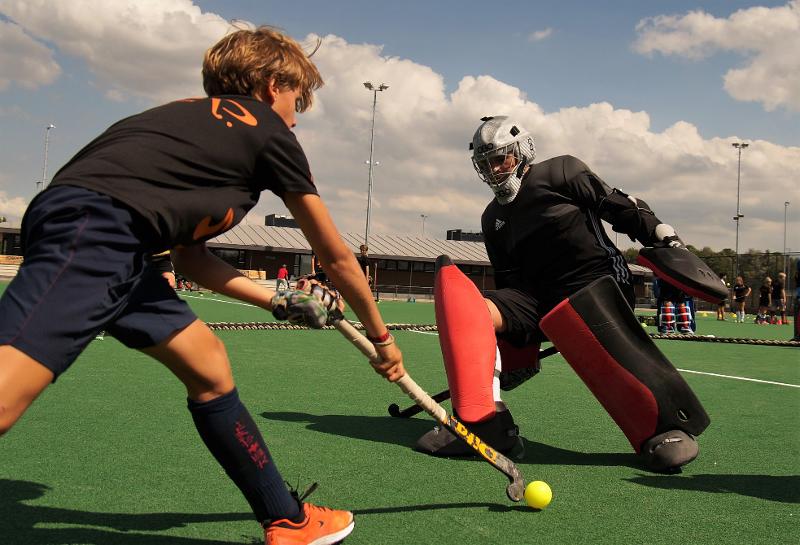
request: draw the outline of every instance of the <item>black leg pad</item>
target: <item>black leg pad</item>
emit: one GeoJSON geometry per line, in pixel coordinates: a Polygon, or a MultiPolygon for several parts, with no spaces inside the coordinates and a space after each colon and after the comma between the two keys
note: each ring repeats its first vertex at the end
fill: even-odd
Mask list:
{"type": "Polygon", "coordinates": [[[593,282],[559,304],[541,320],[541,328],[611,416],[626,436],[637,453],[641,453],[644,442],[658,434],[677,429],[697,437],[708,425],[710,419],[697,398],[677,370],[658,349],[639,324],[615,281],[610,277],[604,277],[593,282]]]}

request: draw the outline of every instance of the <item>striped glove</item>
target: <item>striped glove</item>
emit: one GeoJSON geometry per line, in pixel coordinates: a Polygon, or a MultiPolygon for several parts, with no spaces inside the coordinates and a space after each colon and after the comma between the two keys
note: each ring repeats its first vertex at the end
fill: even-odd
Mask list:
{"type": "Polygon", "coordinates": [[[272,299],[272,312],[274,317],[279,320],[287,320],[291,323],[298,325],[304,325],[316,329],[320,329],[342,313],[343,303],[337,291],[322,284],[313,282],[298,283],[298,289],[278,291],[272,299]]]}

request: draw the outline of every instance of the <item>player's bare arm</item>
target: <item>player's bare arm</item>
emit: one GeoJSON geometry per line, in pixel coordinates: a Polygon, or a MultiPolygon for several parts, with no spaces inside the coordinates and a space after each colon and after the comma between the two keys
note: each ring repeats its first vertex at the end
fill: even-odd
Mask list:
{"type": "Polygon", "coordinates": [[[271,300],[275,294],[273,290],[260,286],[244,276],[236,269],[213,254],[207,249],[206,245],[202,243],[171,250],[171,257],[176,270],[201,285],[215,292],[258,306],[267,310],[272,310],[271,300]]]}
{"type": "Polygon", "coordinates": [[[373,367],[388,380],[395,381],[404,375],[401,352],[393,342],[388,342],[391,338],[373,299],[372,293],[354,255],[344,243],[325,205],[318,195],[288,192],[284,196],[284,201],[320,260],[331,280],[363,324],[369,338],[380,340],[374,344],[383,361],[373,367]]]}

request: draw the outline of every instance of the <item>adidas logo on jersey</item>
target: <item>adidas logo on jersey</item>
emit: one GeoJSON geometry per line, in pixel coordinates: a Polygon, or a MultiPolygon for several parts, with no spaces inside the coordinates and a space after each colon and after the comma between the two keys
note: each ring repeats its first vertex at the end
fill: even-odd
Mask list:
{"type": "Polygon", "coordinates": [[[495,224],[495,229],[496,231],[501,229],[504,226],[506,222],[505,221],[500,219],[496,219],[495,224]]]}

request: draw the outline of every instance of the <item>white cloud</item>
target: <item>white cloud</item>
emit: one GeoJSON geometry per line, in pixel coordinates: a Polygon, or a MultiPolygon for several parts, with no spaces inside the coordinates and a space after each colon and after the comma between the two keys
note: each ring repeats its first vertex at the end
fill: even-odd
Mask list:
{"type": "Polygon", "coordinates": [[[4,217],[7,219],[7,223],[3,223],[2,226],[19,226],[19,222],[21,219],[28,204],[26,200],[20,197],[10,197],[6,191],[0,190],[0,217],[4,217]]]}
{"type": "Polygon", "coordinates": [[[544,40],[551,36],[553,32],[553,28],[548,27],[547,28],[540,30],[532,32],[528,37],[528,41],[532,42],[536,42],[544,40]]]}
{"type": "MultiPolygon", "coordinates": [[[[375,170],[371,233],[421,234],[421,214],[426,214],[426,234],[442,237],[446,229],[478,230],[480,214],[492,195],[473,171],[467,146],[483,115],[511,114],[536,136],[539,160],[568,153],[581,158],[610,184],[648,201],[660,218],[675,225],[687,243],[720,249],[734,246],[737,155],[731,145],[739,136],[704,139],[693,124],[683,120],[660,132],[652,131],[648,113],[619,109],[606,102],[546,112],[520,89],[485,75],[465,76],[449,94],[439,73],[412,60],[384,56],[380,45],[352,44],[337,36],[326,36],[314,59],[326,80],[310,113],[299,116],[296,132],[307,153],[321,193],[341,230],[363,234],[366,204],[372,94],[363,87],[363,81],[385,82],[390,88],[378,94],[374,159],[382,163],[375,170]]],[[[199,70],[203,51],[227,31],[229,25],[216,15],[202,12],[187,0],[112,2],[63,1],[42,10],[42,2],[0,0],[0,10],[37,37],[59,50],[83,58],[109,96],[119,101],[131,96],[168,100],[199,92],[199,70]]],[[[764,141],[751,141],[742,161],[742,224],[740,248],[782,248],[783,200],[800,203],[800,192],[795,178],[800,169],[800,148],[781,146],[764,141]]],[[[249,221],[262,222],[255,214],[287,213],[277,197],[265,195],[249,221]]],[[[21,216],[22,200],[3,196],[5,204],[21,216]]]]}
{"type": "Polygon", "coordinates": [[[189,0],[143,0],[131,1],[73,0],[58,2],[43,0],[0,0],[0,12],[34,36],[54,45],[63,53],[82,59],[97,79],[94,84],[105,91],[109,99],[118,101],[131,96],[151,101],[163,101],[202,94],[200,67],[205,50],[230,30],[231,25],[218,15],[203,12],[189,0]]]}
{"type": "Polygon", "coordinates": [[[47,47],[30,36],[17,24],[0,20],[0,91],[8,88],[12,83],[27,89],[33,89],[43,85],[48,85],[57,79],[61,72],[59,65],[53,59],[52,52],[47,47]]]}
{"type": "Polygon", "coordinates": [[[633,46],[636,51],[643,54],[658,52],[698,60],[720,52],[729,51],[743,55],[746,60],[741,67],[731,69],[724,75],[724,89],[737,100],[760,102],[768,112],[781,107],[793,112],[800,112],[800,20],[800,0],[792,0],[783,6],[774,8],[754,7],[737,11],[726,18],[718,18],[701,11],[693,11],[681,16],[661,15],[640,21],[636,28],[639,35],[633,46]]]}
{"type": "MultiPolygon", "coordinates": [[[[581,158],[610,184],[647,200],[662,219],[675,224],[688,242],[698,246],[733,247],[737,155],[731,144],[737,137],[704,139],[694,125],[683,120],[658,133],[651,129],[649,115],[599,103],[547,113],[520,90],[488,76],[464,77],[451,94],[446,94],[441,76],[428,68],[408,60],[383,57],[378,46],[349,43],[335,36],[326,36],[315,59],[328,83],[319,92],[316,110],[299,118],[298,135],[309,156],[320,190],[342,230],[363,232],[368,174],[364,160],[368,157],[372,96],[361,84],[367,80],[389,84],[389,89],[379,94],[374,157],[382,163],[375,171],[371,232],[421,234],[421,214],[427,214],[426,232],[442,234],[449,228],[478,229],[480,214],[492,195],[472,170],[467,147],[481,116],[492,114],[512,114],[536,136],[539,159],[570,153],[581,158]]],[[[742,160],[742,223],[740,247],[777,248],[782,244],[783,200],[800,201],[800,191],[793,177],[800,168],[800,149],[753,140],[742,160]],[[781,195],[778,207],[774,195],[781,195]]],[[[262,213],[275,210],[264,207],[262,213]]]]}

